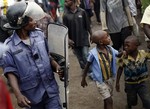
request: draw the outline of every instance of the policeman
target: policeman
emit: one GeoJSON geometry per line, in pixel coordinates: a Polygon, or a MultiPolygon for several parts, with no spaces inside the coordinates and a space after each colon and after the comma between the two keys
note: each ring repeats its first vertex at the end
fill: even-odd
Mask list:
{"type": "Polygon", "coordinates": [[[13,5],[9,7],[6,15],[9,23],[5,24],[4,27],[8,29],[13,29],[14,31],[13,35],[7,39],[6,39],[5,43],[9,46],[9,50],[6,53],[3,58],[4,62],[4,74],[8,79],[12,88],[17,99],[18,104],[20,107],[24,107],[27,109],[62,109],[62,107],[60,101],[58,86],[54,77],[54,75],[53,71],[59,74],[60,78],[63,75],[60,69],[60,67],[49,55],[47,44],[46,39],[45,41],[44,33],[40,30],[36,28],[36,25],[35,20],[38,20],[43,17],[43,10],[34,2],[18,2],[13,5]]]}

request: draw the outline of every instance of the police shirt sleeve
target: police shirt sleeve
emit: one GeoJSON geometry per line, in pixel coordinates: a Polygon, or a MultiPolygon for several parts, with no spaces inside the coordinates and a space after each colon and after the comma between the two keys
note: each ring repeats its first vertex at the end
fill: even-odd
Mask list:
{"type": "Polygon", "coordinates": [[[3,56],[3,60],[4,64],[3,67],[5,77],[8,73],[12,72],[10,73],[12,73],[18,77],[19,76],[17,72],[18,72],[16,66],[16,65],[10,52],[8,50],[3,56]]]}

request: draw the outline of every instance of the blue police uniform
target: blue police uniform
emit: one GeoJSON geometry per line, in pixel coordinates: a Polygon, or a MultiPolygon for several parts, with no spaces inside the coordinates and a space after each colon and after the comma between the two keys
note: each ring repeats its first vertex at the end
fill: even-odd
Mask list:
{"type": "MultiPolygon", "coordinates": [[[[57,84],[51,67],[49,55],[48,54],[47,43],[44,37],[44,33],[36,29],[34,30],[36,31],[31,31],[29,35],[30,39],[30,46],[25,44],[19,37],[16,33],[15,31],[12,36],[5,41],[5,43],[9,46],[9,50],[3,58],[4,60],[4,72],[5,76],[8,72],[12,72],[12,73],[17,76],[20,89],[22,94],[26,96],[31,102],[33,106],[36,104],[44,104],[44,101],[48,102],[50,98],[51,99],[53,100],[53,104],[49,104],[46,108],[41,108],[44,109],[61,109],[61,105],[59,95],[58,85],[57,84]]],[[[35,107],[35,109],[42,109],[39,107],[35,107]]]]}

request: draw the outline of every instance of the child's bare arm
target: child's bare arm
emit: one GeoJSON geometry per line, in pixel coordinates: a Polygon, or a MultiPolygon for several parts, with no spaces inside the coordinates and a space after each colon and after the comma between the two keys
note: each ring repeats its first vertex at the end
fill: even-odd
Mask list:
{"type": "Polygon", "coordinates": [[[122,75],[123,67],[119,67],[117,72],[116,85],[116,91],[119,92],[120,92],[120,84],[119,83],[121,75],[122,75]]]}
{"type": "Polygon", "coordinates": [[[90,62],[87,62],[85,68],[83,72],[81,84],[82,87],[88,86],[87,85],[86,79],[87,73],[91,64],[90,62]]]}

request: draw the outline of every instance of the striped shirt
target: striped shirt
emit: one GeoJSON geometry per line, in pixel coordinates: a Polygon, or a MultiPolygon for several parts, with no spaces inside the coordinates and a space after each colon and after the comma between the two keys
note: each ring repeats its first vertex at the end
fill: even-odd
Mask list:
{"type": "Polygon", "coordinates": [[[125,80],[126,83],[131,84],[137,84],[142,82],[146,80],[147,80],[148,76],[147,60],[148,59],[150,59],[150,52],[147,52],[143,50],[139,50],[138,53],[137,57],[135,60],[133,57],[129,56],[122,56],[121,60],[120,58],[118,62],[119,66],[124,68],[125,80]]]}
{"type": "Polygon", "coordinates": [[[111,65],[112,55],[110,51],[110,49],[109,51],[107,47],[107,55],[102,52],[103,51],[98,50],[98,56],[101,68],[104,81],[110,79],[108,78],[112,77],[111,65]]]}

